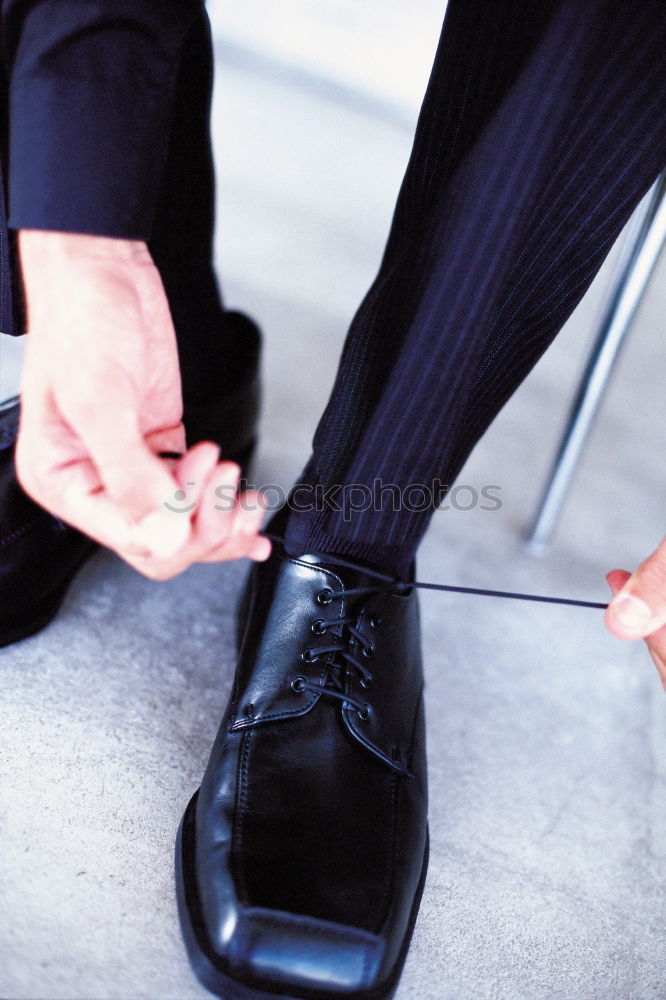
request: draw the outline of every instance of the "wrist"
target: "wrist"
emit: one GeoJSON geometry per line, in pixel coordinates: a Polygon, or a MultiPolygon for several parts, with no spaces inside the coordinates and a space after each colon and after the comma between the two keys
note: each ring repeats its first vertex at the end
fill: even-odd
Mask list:
{"type": "Polygon", "coordinates": [[[61,264],[64,260],[77,261],[112,261],[134,263],[152,262],[147,246],[144,241],[94,235],[34,229],[23,229],[18,231],[18,248],[22,265],[30,267],[34,265],[40,268],[48,266],[51,261],[61,264]]]}

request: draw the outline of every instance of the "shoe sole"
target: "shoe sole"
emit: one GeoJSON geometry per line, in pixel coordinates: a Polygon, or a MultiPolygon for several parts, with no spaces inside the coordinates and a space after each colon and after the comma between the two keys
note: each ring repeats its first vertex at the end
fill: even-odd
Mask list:
{"type": "MultiPolygon", "coordinates": [[[[216,959],[206,938],[193,869],[197,791],[190,801],[180,823],[177,836],[175,866],[177,903],[181,930],[191,967],[199,981],[211,992],[224,1000],[334,1000],[343,996],[339,993],[324,993],[310,990],[289,994],[282,992],[283,987],[277,985],[274,990],[247,985],[231,977],[216,959]]],[[[429,838],[427,835],[420,877],[410,916],[408,927],[395,968],[386,984],[379,990],[353,994],[356,1000],[389,1000],[394,996],[410,945],[423,891],[429,858],[429,838]]]]}
{"type": "Polygon", "coordinates": [[[19,615],[4,623],[0,621],[0,648],[7,646],[36,634],[48,625],[55,617],[75,577],[86,562],[97,551],[97,546],[91,543],[91,547],[82,552],[79,558],[73,565],[71,574],[66,581],[40,601],[19,615]]]}

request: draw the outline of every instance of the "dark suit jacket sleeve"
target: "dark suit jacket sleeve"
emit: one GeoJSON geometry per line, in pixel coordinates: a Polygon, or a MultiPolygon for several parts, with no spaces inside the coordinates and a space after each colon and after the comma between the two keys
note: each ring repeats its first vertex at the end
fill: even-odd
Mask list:
{"type": "Polygon", "coordinates": [[[36,228],[140,239],[150,238],[169,140],[176,82],[184,41],[203,5],[202,0],[2,0],[2,31],[9,106],[8,157],[8,204],[10,228],[36,228]]]}

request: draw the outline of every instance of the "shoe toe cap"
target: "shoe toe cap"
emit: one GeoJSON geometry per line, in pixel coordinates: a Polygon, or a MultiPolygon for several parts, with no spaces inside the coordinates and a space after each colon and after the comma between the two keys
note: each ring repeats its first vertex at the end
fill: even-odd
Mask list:
{"type": "Polygon", "coordinates": [[[383,950],[381,938],[367,931],[305,916],[266,909],[248,907],[229,914],[217,934],[216,949],[231,973],[283,990],[294,989],[322,991],[326,995],[355,996],[376,986],[383,950]]]}

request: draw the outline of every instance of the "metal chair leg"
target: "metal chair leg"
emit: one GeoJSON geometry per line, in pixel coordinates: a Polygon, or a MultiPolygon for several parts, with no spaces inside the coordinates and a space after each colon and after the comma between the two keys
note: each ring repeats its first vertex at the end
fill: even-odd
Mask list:
{"type": "Polygon", "coordinates": [[[526,548],[534,555],[543,554],[555,527],[593,421],[602,399],[619,351],[666,239],[666,171],[664,171],[637,208],[630,224],[601,324],[580,383],[534,520],[526,536],[526,548]]]}

